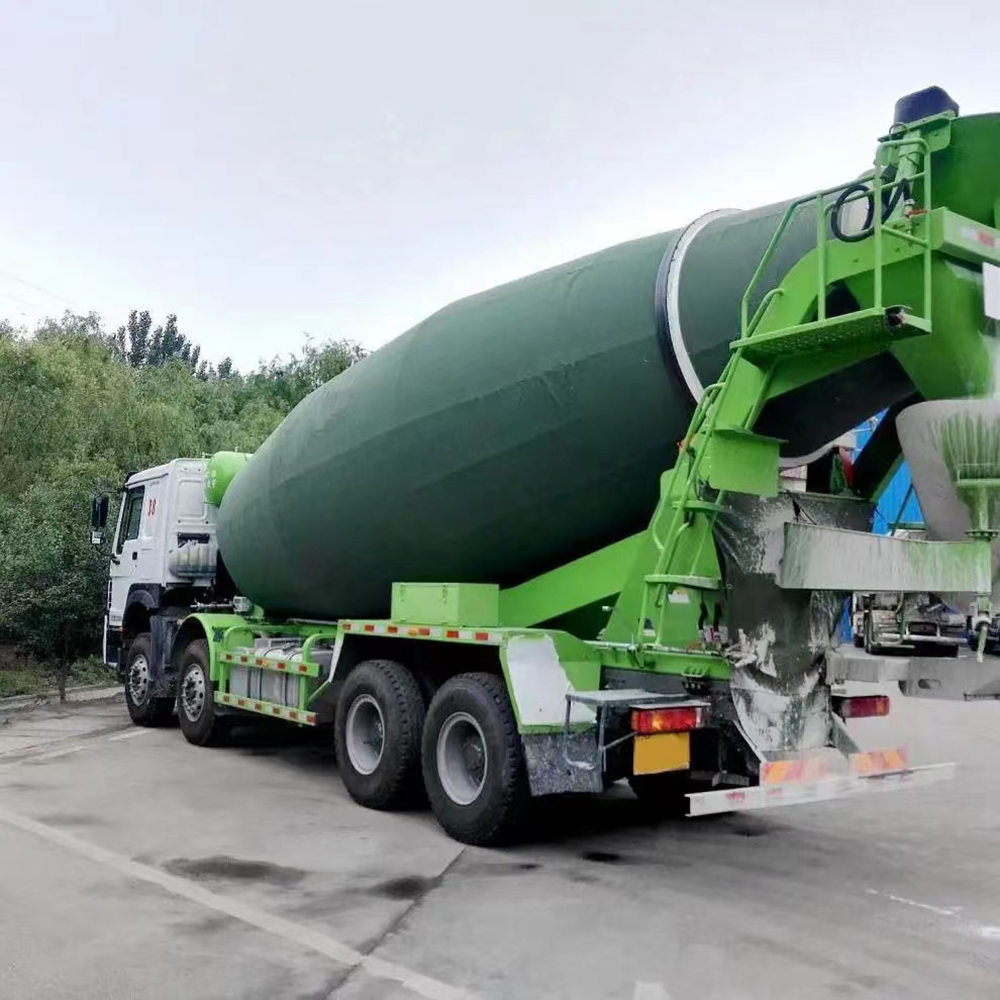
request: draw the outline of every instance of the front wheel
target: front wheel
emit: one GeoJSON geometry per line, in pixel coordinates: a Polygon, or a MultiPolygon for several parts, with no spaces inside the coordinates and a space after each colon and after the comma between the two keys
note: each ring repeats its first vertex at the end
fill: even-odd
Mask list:
{"type": "Polygon", "coordinates": [[[125,674],[125,698],[127,709],[132,720],[136,725],[148,727],[162,726],[168,723],[172,715],[174,699],[154,696],[155,680],[152,668],[151,635],[147,632],[139,635],[132,641],[128,649],[125,674]]]}
{"type": "Polygon", "coordinates": [[[219,743],[224,735],[223,722],[216,710],[214,698],[214,687],[210,679],[209,656],[206,640],[197,640],[188,644],[182,655],[177,697],[177,710],[181,731],[190,743],[200,746],[209,746],[219,743]]]}
{"type": "Polygon", "coordinates": [[[422,754],[424,781],[434,814],[447,833],[459,841],[475,845],[493,845],[513,839],[526,816],[530,795],[517,725],[503,679],[489,673],[471,673],[453,677],[439,689],[429,707],[424,729],[422,754]]]}

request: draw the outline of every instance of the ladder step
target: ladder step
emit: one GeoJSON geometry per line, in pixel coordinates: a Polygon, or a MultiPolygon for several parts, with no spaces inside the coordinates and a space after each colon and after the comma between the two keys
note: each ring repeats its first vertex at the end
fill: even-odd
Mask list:
{"type": "Polygon", "coordinates": [[[651,574],[644,577],[644,581],[648,584],[681,586],[704,590],[721,590],[722,582],[720,578],[701,576],[669,574],[651,574]]]}
{"type": "Polygon", "coordinates": [[[929,320],[910,315],[901,305],[884,309],[876,308],[861,310],[780,330],[757,334],[731,342],[730,350],[741,352],[742,357],[754,364],[767,365],[789,356],[863,344],[887,348],[899,340],[930,333],[931,327],[929,320]]]}
{"type": "Polygon", "coordinates": [[[316,713],[260,699],[239,696],[226,692],[215,692],[215,699],[217,703],[241,709],[270,717],[278,718],[304,725],[311,726],[316,725],[316,713]]]}

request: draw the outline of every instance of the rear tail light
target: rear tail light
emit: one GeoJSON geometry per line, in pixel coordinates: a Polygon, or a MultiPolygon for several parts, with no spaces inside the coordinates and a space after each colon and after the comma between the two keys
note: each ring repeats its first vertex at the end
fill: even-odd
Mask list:
{"type": "Polygon", "coordinates": [[[889,715],[890,708],[890,698],[885,695],[833,698],[833,710],[844,719],[881,716],[889,715]]]}
{"type": "Polygon", "coordinates": [[[683,732],[698,728],[702,725],[704,708],[700,706],[683,706],[681,707],[636,709],[632,710],[631,727],[633,732],[642,735],[683,732]]]}

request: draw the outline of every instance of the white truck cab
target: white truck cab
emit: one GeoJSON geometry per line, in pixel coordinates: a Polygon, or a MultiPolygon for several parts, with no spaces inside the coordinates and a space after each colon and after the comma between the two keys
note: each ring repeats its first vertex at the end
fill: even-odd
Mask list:
{"type": "Polygon", "coordinates": [[[215,509],[206,503],[204,493],[205,459],[178,459],[130,476],[125,485],[114,541],[110,579],[108,617],[110,626],[121,628],[131,595],[138,588],[209,588],[214,580],[217,556],[215,509]]]}
{"type": "MultiPolygon", "coordinates": [[[[215,599],[220,574],[216,533],[216,508],[205,501],[205,479],[208,459],[183,458],[130,475],[125,483],[112,545],[104,639],[104,661],[118,668],[125,685],[130,711],[159,699],[162,712],[173,701],[172,680],[160,666],[179,624],[195,606],[215,599]]],[[[92,525],[98,535],[104,524],[92,525]]]]}

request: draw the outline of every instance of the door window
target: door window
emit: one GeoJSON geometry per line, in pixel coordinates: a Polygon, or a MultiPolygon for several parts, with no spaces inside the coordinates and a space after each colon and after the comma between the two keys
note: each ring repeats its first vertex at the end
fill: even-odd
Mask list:
{"type": "Polygon", "coordinates": [[[125,499],[125,511],[122,520],[116,549],[118,553],[122,552],[125,541],[138,538],[143,506],[145,487],[138,487],[129,491],[125,499]]]}

